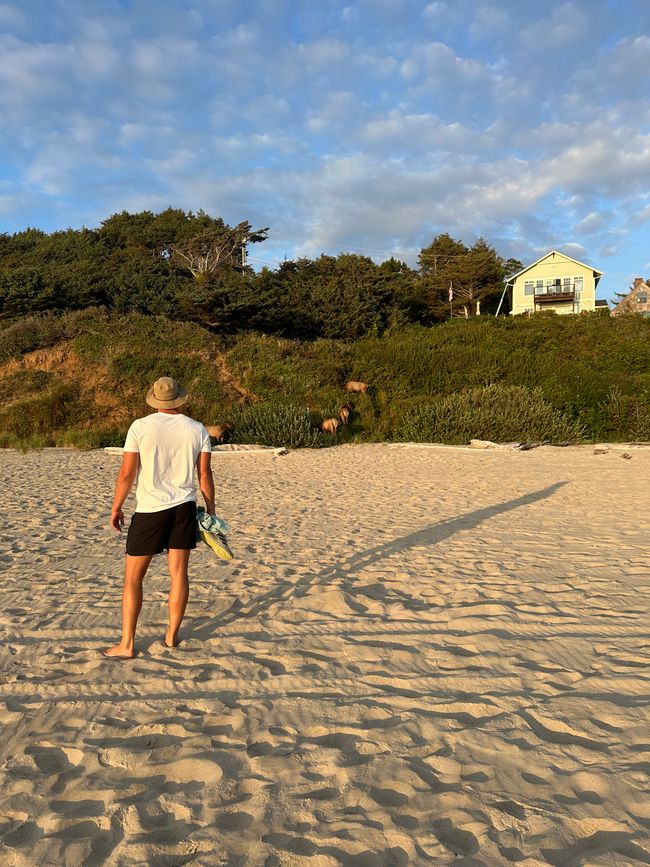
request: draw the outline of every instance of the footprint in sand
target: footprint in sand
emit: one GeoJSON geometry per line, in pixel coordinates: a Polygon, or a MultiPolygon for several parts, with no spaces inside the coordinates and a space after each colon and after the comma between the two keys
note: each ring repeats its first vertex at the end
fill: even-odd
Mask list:
{"type": "Polygon", "coordinates": [[[575,794],[581,801],[596,805],[602,804],[603,800],[607,798],[609,792],[609,788],[605,781],[608,776],[589,772],[579,772],[574,774],[571,780],[571,786],[575,794]]]}
{"type": "Polygon", "coordinates": [[[1,838],[3,844],[13,849],[31,846],[44,835],[44,831],[36,822],[28,820],[29,821],[11,821],[8,831],[3,831],[1,838]]]}
{"type": "Polygon", "coordinates": [[[524,807],[515,801],[511,800],[496,802],[494,805],[498,810],[517,819],[522,820],[526,818],[526,812],[524,807]]]}
{"type": "Polygon", "coordinates": [[[422,761],[435,775],[438,781],[445,784],[456,784],[460,782],[461,766],[459,762],[452,758],[434,754],[426,757],[422,761]]]}
{"type": "Polygon", "coordinates": [[[73,748],[62,748],[54,746],[48,743],[31,745],[25,750],[25,754],[31,756],[38,769],[43,773],[49,776],[72,770],[81,763],[83,756],[83,751],[73,748]]]}
{"type": "Polygon", "coordinates": [[[53,800],[51,803],[51,810],[68,818],[83,818],[94,817],[104,815],[105,811],[105,802],[102,800],[82,799],[78,801],[66,800],[53,800]]]}
{"type": "Polygon", "coordinates": [[[414,793],[412,789],[402,786],[396,788],[394,783],[391,787],[371,787],[369,791],[370,797],[379,805],[385,807],[404,807],[409,803],[414,793]]]}
{"type": "Polygon", "coordinates": [[[331,786],[325,786],[325,787],[307,792],[303,793],[299,793],[294,796],[296,799],[322,801],[333,801],[340,797],[341,792],[337,787],[331,786]]]}
{"type": "Polygon", "coordinates": [[[220,830],[226,832],[236,832],[243,831],[250,827],[255,822],[255,817],[249,813],[241,811],[226,813],[216,816],[213,820],[214,825],[220,830]]]}
{"type": "Polygon", "coordinates": [[[445,848],[455,856],[464,856],[468,858],[476,854],[480,849],[480,843],[476,836],[471,832],[454,826],[453,822],[447,818],[442,818],[434,821],[432,830],[434,835],[445,848]]]}

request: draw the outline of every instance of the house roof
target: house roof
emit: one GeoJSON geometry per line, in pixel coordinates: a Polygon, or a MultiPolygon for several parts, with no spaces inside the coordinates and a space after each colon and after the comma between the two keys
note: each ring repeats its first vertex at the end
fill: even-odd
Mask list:
{"type": "Polygon", "coordinates": [[[595,276],[597,275],[602,276],[603,272],[595,268],[556,250],[552,250],[537,260],[506,279],[506,283],[510,283],[527,271],[551,256],[557,255],[562,257],[567,260],[592,270],[595,276]]]}

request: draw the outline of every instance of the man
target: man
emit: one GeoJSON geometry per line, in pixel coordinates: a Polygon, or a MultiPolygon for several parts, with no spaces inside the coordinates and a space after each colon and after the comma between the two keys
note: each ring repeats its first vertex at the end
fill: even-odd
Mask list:
{"type": "Polygon", "coordinates": [[[189,596],[188,563],[191,549],[196,548],[196,490],[194,484],[195,467],[208,514],[215,515],[214,484],[211,469],[211,447],[209,434],[203,425],[180,412],[189,395],[173,378],[165,376],[157,380],[147,393],[146,402],[159,411],[133,422],[127,434],[121,466],[116,485],[110,523],[120,533],[124,522],[123,505],[136,479],[136,508],[127,533],[125,574],[122,601],[122,637],[120,643],[101,652],[105,657],[128,660],[135,656],[135,632],[142,604],[142,582],[153,556],[167,549],[171,586],[169,596],[169,622],[163,641],[167,647],[177,647],[179,630],[189,596]]]}

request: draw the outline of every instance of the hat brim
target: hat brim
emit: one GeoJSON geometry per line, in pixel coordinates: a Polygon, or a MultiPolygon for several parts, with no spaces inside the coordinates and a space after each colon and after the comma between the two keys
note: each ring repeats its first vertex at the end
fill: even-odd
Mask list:
{"type": "Polygon", "coordinates": [[[173,409],[183,405],[187,401],[189,396],[187,391],[179,385],[178,389],[178,393],[176,397],[167,401],[157,399],[154,395],[154,387],[152,386],[148,391],[146,397],[146,403],[153,408],[164,409],[173,409]]]}

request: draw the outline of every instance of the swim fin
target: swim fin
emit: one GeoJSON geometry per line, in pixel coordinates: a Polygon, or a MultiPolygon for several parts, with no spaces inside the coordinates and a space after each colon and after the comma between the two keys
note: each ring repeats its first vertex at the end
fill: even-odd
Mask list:
{"type": "Polygon", "coordinates": [[[212,549],[216,556],[223,560],[230,561],[235,558],[229,546],[225,535],[223,529],[227,531],[228,527],[226,522],[214,516],[208,515],[203,507],[198,507],[197,512],[197,537],[212,549]]]}

